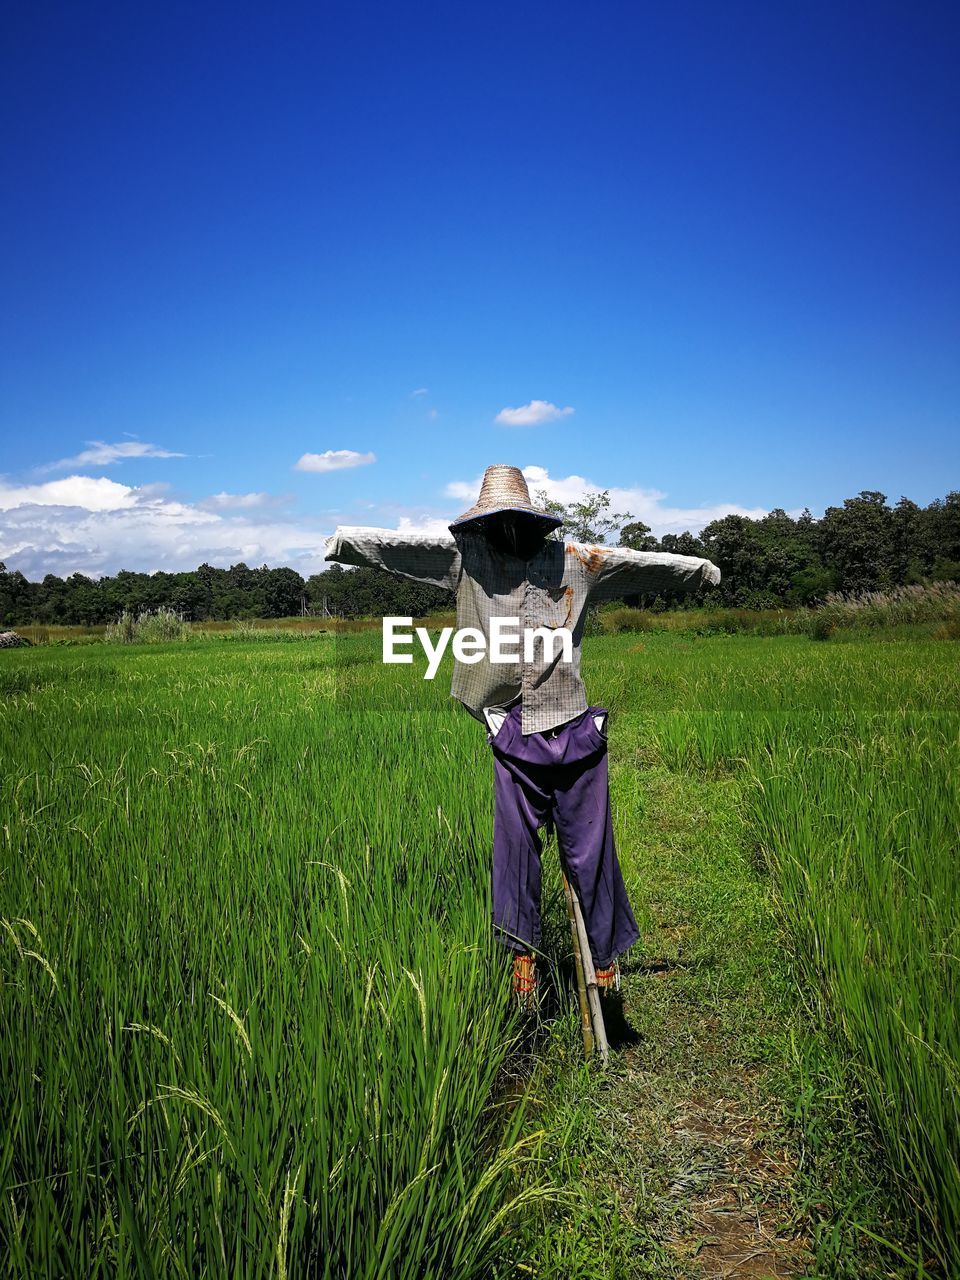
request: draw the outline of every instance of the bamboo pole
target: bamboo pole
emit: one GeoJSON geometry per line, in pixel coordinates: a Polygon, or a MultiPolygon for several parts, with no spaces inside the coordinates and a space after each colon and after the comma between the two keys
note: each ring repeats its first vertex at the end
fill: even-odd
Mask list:
{"type": "Polygon", "coordinates": [[[609,1048],[594,965],[582,913],[581,905],[575,890],[571,884],[570,889],[573,902],[574,914],[579,941],[579,953],[581,958],[595,1040],[603,1065],[607,1066],[609,1055],[609,1048]]]}
{"type": "Polygon", "coordinates": [[[590,1059],[594,1053],[595,1041],[592,1021],[588,999],[579,932],[577,925],[574,893],[564,870],[562,872],[562,879],[571,930],[582,1031],[586,1059],[590,1059]]]}

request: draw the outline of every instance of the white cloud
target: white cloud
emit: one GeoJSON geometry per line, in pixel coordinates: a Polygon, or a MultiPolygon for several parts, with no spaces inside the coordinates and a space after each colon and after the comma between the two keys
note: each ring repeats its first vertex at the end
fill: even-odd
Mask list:
{"type": "Polygon", "coordinates": [[[377,461],[373,452],[363,453],[352,450],[328,450],[322,453],[304,453],[295,465],[295,469],[309,472],[322,473],[368,465],[377,461]]]}
{"type": "Polygon", "coordinates": [[[108,443],[100,441],[87,441],[88,448],[73,457],[66,458],[35,468],[39,472],[45,472],[73,467],[82,467],[112,465],[123,460],[146,458],[183,458],[185,454],[164,449],[153,444],[133,439],[124,442],[108,443]]]}
{"type": "Polygon", "coordinates": [[[209,496],[199,501],[198,506],[210,510],[245,509],[262,508],[282,505],[292,501],[292,495],[274,495],[263,492],[251,492],[244,494],[232,494],[225,492],[220,492],[209,496]]]}
{"type": "Polygon", "coordinates": [[[43,506],[77,507],[92,511],[107,511],[118,510],[135,504],[135,489],[104,477],[92,477],[74,475],[38,484],[12,485],[0,478],[0,510],[8,510],[28,504],[43,506]]]}
{"type": "Polygon", "coordinates": [[[411,392],[411,397],[421,397],[425,396],[429,394],[428,388],[424,387],[420,387],[411,392]]]}
{"type": "Polygon", "coordinates": [[[423,517],[401,517],[396,530],[402,533],[423,533],[448,535],[452,517],[443,518],[439,517],[421,516],[423,517]]]}
{"type": "Polygon", "coordinates": [[[482,481],[482,476],[471,482],[453,481],[448,483],[445,487],[444,492],[448,496],[467,501],[471,503],[475,502],[479,493],[482,481]]]}
{"type": "MultiPolygon", "coordinates": [[[[545,491],[548,498],[565,504],[582,499],[585,493],[609,491],[611,512],[628,512],[633,520],[639,520],[649,525],[654,535],[659,538],[667,533],[700,532],[705,525],[728,514],[738,514],[758,520],[768,513],[764,507],[747,508],[735,503],[722,501],[689,507],[673,506],[667,503],[668,493],[659,490],[636,487],[611,486],[579,475],[552,478],[547,469],[536,465],[527,465],[522,470],[534,501],[538,492],[545,491]]],[[[480,490],[482,476],[470,482],[451,481],[445,489],[446,495],[474,503],[480,490]]]]}
{"type": "Polygon", "coordinates": [[[495,422],[508,426],[521,426],[538,425],[556,420],[574,414],[574,408],[569,406],[562,408],[543,400],[531,400],[528,404],[515,408],[507,407],[499,411],[495,418],[495,422]]]}

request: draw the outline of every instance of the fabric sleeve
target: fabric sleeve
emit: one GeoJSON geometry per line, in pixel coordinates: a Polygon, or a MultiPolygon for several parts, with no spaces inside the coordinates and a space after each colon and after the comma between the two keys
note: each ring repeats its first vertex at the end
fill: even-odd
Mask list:
{"type": "Polygon", "coordinates": [[[342,526],[326,542],[325,559],[335,563],[380,568],[423,583],[454,591],[459,582],[461,559],[454,537],[440,534],[401,533],[386,529],[342,526]]]}
{"type": "Polygon", "coordinates": [[[577,554],[590,570],[590,596],[595,599],[614,598],[624,595],[656,593],[660,591],[693,591],[704,585],[718,585],[721,576],[719,568],[710,561],[702,558],[662,552],[644,552],[618,547],[590,547],[577,545],[577,554]]]}

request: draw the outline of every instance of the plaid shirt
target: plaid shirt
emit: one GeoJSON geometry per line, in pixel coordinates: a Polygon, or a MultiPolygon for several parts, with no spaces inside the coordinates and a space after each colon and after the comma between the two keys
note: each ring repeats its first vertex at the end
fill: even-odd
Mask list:
{"type": "Polygon", "coordinates": [[[535,643],[533,662],[522,661],[523,645],[519,644],[520,663],[491,663],[485,651],[481,661],[470,664],[455,662],[451,693],[479,720],[485,707],[501,707],[522,699],[522,734],[544,732],[569,721],[588,708],[580,671],[580,652],[588,602],[630,594],[685,590],[720,581],[720,570],[708,560],[675,554],[646,552],[546,539],[535,556],[525,561],[494,549],[480,533],[459,529],[457,536],[437,534],[404,534],[376,528],[339,527],[326,544],[327,561],[375,567],[456,592],[458,628],[477,628],[489,640],[489,622],[492,617],[518,618],[521,636],[527,628],[569,628],[573,638],[573,662],[563,662],[558,644],[548,660],[543,643],[535,643]]]}

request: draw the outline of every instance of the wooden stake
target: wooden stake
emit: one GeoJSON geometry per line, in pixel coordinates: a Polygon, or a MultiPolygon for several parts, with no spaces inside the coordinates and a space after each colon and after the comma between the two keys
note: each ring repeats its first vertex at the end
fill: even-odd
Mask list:
{"type": "Polygon", "coordinates": [[[589,1002],[579,932],[577,924],[577,910],[578,904],[573,890],[564,871],[561,875],[571,929],[581,1020],[581,1026],[584,1044],[585,1056],[588,1060],[592,1057],[595,1047],[595,1040],[589,1002]]]}
{"type": "Polygon", "coordinates": [[[596,975],[579,899],[572,884],[570,890],[572,897],[577,931],[579,939],[579,951],[582,963],[595,1041],[604,1067],[608,1063],[609,1049],[596,975]]]}

